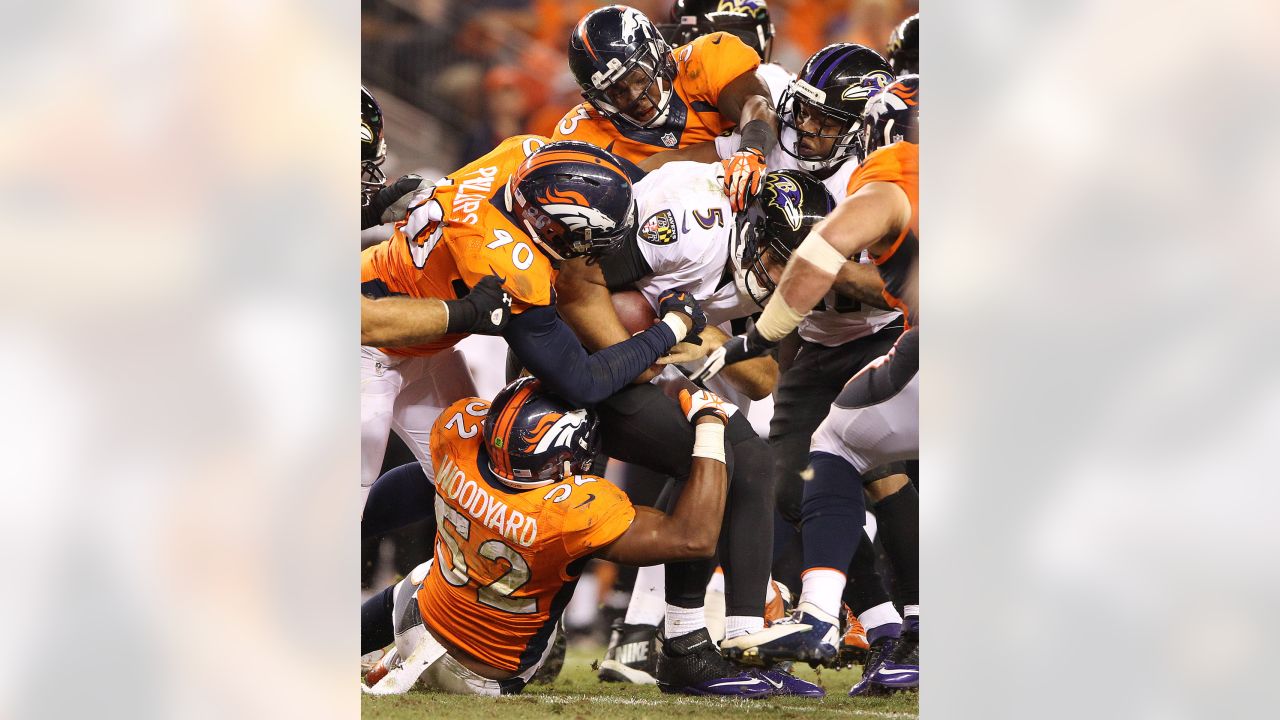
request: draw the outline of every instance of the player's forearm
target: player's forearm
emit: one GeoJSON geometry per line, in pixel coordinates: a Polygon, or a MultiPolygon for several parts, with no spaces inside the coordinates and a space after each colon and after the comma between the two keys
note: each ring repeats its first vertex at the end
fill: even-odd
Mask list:
{"type": "Polygon", "coordinates": [[[442,301],[432,298],[404,298],[398,297],[374,299],[361,296],[361,344],[376,347],[402,347],[425,343],[443,336],[446,331],[448,315],[442,301]]]}
{"type": "MultiPolygon", "coordinates": [[[[728,481],[725,461],[696,455],[692,459],[691,472],[670,515],[672,536],[677,539],[676,548],[681,554],[670,559],[693,559],[709,557],[714,555],[724,513],[728,481]]],[[[695,427],[695,452],[702,446],[719,444],[723,453],[724,426],[720,421],[703,417],[695,427]]]]}
{"type": "Polygon", "coordinates": [[[844,264],[833,285],[835,291],[860,302],[881,309],[890,309],[882,294],[884,287],[883,279],[875,266],[850,259],[844,264]]]}
{"type": "Polygon", "coordinates": [[[557,281],[557,291],[559,295],[558,310],[578,338],[587,349],[594,352],[629,339],[630,335],[622,324],[613,308],[608,289],[601,284],[577,280],[557,281]]]}
{"type": "MultiPolygon", "coordinates": [[[[771,394],[776,386],[778,375],[778,364],[770,355],[726,366],[720,376],[728,380],[733,387],[744,394],[752,400],[760,400],[771,394]]],[[[718,328],[709,325],[702,333],[703,342],[708,343],[707,351],[714,350],[730,338],[718,328]]]]}
{"type": "Polygon", "coordinates": [[[663,151],[650,156],[639,163],[639,167],[646,172],[650,172],[670,162],[681,161],[688,161],[708,163],[720,160],[714,141],[706,141],[683,148],[663,151]]]}

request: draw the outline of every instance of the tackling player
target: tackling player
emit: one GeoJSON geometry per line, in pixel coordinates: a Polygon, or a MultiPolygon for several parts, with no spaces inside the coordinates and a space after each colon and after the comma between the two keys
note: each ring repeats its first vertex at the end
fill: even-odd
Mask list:
{"type": "Polygon", "coordinates": [[[777,143],[778,122],[768,88],[756,73],[760,57],[737,37],[727,33],[715,33],[673,50],[646,16],[631,7],[612,5],[585,14],[571,33],[568,49],[569,65],[587,101],[569,111],[557,126],[553,139],[571,139],[587,141],[637,163],[659,151],[711,140],[730,127],[740,126],[741,144],[724,163],[724,189],[736,213],[756,193],[765,170],[765,158],[777,143]]]}
{"type": "MultiPolygon", "coordinates": [[[[587,561],[593,556],[635,566],[713,555],[726,495],[724,428],[736,408],[708,392],[681,393],[681,409],[695,433],[691,474],[671,514],[632,506],[623,493],[605,479],[588,474],[599,444],[598,421],[593,411],[576,407],[545,391],[540,380],[525,377],[503,389],[491,404],[479,398],[462,399],[443,412],[431,431],[431,454],[439,473],[434,497],[438,527],[433,560],[418,567],[404,580],[367,601],[362,608],[362,652],[368,652],[394,641],[401,661],[365,692],[376,694],[404,693],[418,683],[451,693],[485,695],[519,693],[546,658],[555,640],[557,625],[587,561]]],[[[766,673],[749,673],[737,678],[702,685],[701,694],[757,697],[773,693],[766,673]]]]}
{"type": "MultiPolygon", "coordinates": [[[[881,295],[884,285],[872,262],[864,255],[844,263],[836,284],[799,325],[794,359],[777,384],[769,438],[775,454],[777,505],[780,515],[795,527],[800,525],[805,470],[812,437],[842,388],[858,370],[887,353],[903,332],[902,314],[888,307],[881,295]]],[[[777,106],[783,128],[778,148],[767,158],[770,168],[805,168],[819,177],[838,201],[850,195],[861,155],[862,115],[868,99],[893,80],[892,67],[874,50],[857,44],[839,43],[823,48],[811,56],[777,106]]],[[[905,606],[918,605],[918,565],[915,536],[918,496],[901,462],[864,472],[867,492],[878,516],[882,542],[896,572],[899,598],[905,606]]],[[[865,630],[867,643],[875,656],[885,654],[901,632],[903,618],[890,600],[874,563],[874,553],[866,547],[857,553],[850,571],[849,606],[865,630]]],[[[653,156],[651,164],[690,158],[707,162],[729,155],[737,141],[732,136],[653,156]]],[[[775,572],[789,582],[796,535],[781,543],[775,572]]],[[[848,639],[861,646],[857,631],[848,639]]]]}
{"type": "MultiPolygon", "coordinates": [[[[699,377],[711,377],[723,366],[761,355],[799,324],[805,313],[815,306],[849,257],[868,250],[885,280],[885,299],[903,312],[908,328],[889,353],[860,371],[843,389],[814,437],[810,457],[813,479],[804,487],[803,526],[806,569],[800,603],[793,617],[741,643],[746,653],[762,660],[785,658],[827,662],[835,653],[834,642],[841,593],[847,578],[837,569],[848,567],[862,533],[848,533],[848,526],[863,519],[862,473],[883,463],[914,458],[918,452],[918,306],[913,278],[918,255],[918,174],[919,76],[904,76],[868,102],[863,121],[863,146],[868,154],[851,181],[853,191],[826,220],[816,226],[788,264],[778,288],[755,327],[745,335],[735,337],[711,354],[699,377]]],[[[873,657],[851,694],[859,694],[871,687],[886,689],[917,687],[919,682],[918,653],[918,605],[908,617],[896,646],[884,656],[873,657]]]]}
{"type": "Polygon", "coordinates": [[[483,315],[465,299],[473,295],[498,292],[499,277],[512,313],[501,333],[517,356],[555,392],[577,405],[595,404],[628,383],[690,332],[698,333],[705,319],[693,298],[675,294],[664,299],[663,322],[625,342],[589,357],[555,312],[553,287],[558,265],[602,257],[634,232],[635,214],[630,178],[616,157],[594,146],[576,142],[546,143],[544,138],[532,135],[509,138],[488,154],[413,196],[408,217],[399,223],[392,238],[362,252],[361,290],[368,298],[436,298],[471,312],[449,316],[445,334],[406,347],[399,344],[419,330],[413,317],[394,317],[386,332],[394,344],[362,348],[362,485],[366,494],[377,476],[389,431],[394,427],[429,474],[429,430],[441,408],[475,390],[468,374],[439,375],[436,361],[471,331],[495,332],[504,318],[498,311],[483,315]]]}
{"type": "Polygon", "coordinates": [[[778,64],[771,62],[772,44],[775,31],[766,2],[762,0],[674,0],[670,13],[671,23],[656,25],[666,41],[674,46],[681,46],[692,42],[700,37],[718,32],[727,32],[737,37],[756,52],[762,62],[755,71],[769,88],[773,101],[777,99],[793,79],[793,74],[778,64]]]}
{"type": "MultiPolygon", "coordinates": [[[[767,173],[763,192],[735,219],[719,187],[717,166],[695,163],[672,163],[648,175],[636,184],[639,216],[644,218],[637,235],[599,264],[563,272],[556,285],[562,299],[561,312],[589,349],[604,348],[626,339],[630,334],[613,311],[608,292],[635,287],[653,304],[664,293],[680,288],[702,298],[710,321],[703,340],[716,344],[714,324],[749,316],[766,300],[790,253],[811,227],[834,207],[834,201],[819,181],[797,170],[767,173]]],[[[725,642],[763,628],[773,533],[772,459],[768,443],[758,437],[744,417],[732,419],[728,433],[734,463],[720,561],[725,570],[725,642]]],[[[600,406],[606,436],[605,451],[609,456],[678,477],[679,470],[661,465],[662,449],[689,442],[669,399],[657,385],[645,384],[628,387],[600,406]]],[[[706,634],[700,585],[692,598],[681,598],[672,581],[667,584],[666,641],[656,663],[606,658],[619,676],[642,681],[653,671],[659,683],[680,684],[664,662],[679,639],[693,633],[706,634]]],[[[660,602],[637,602],[634,598],[619,639],[620,645],[649,644],[664,616],[660,602]]],[[[736,378],[754,399],[769,395],[778,372],[773,358],[762,358],[733,366],[736,378]]],[[[820,689],[788,675],[789,694],[821,696],[820,689]]],[[[717,659],[708,647],[706,666],[726,675],[741,671],[717,659]]],[[[667,383],[689,383],[670,370],[663,376],[667,383]]]]}

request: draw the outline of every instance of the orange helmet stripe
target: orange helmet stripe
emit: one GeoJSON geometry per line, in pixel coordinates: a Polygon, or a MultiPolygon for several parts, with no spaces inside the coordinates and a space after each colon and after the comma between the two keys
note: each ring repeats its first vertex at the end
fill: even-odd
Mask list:
{"type": "Polygon", "coordinates": [[[500,457],[493,458],[495,470],[501,474],[510,477],[512,472],[510,461],[510,440],[508,436],[523,403],[532,393],[536,383],[528,383],[514,394],[495,422],[493,440],[501,440],[500,457]]]}
{"type": "Polygon", "coordinates": [[[594,60],[599,60],[598,56],[591,45],[587,34],[583,31],[582,27],[586,19],[585,15],[576,26],[574,31],[582,41],[585,48],[594,60]]]}
{"type": "Polygon", "coordinates": [[[531,170],[550,164],[560,162],[582,162],[598,164],[610,169],[629,180],[628,176],[617,164],[596,156],[578,150],[566,149],[555,149],[548,151],[535,153],[528,158],[522,166],[518,174],[522,177],[531,170]]]}

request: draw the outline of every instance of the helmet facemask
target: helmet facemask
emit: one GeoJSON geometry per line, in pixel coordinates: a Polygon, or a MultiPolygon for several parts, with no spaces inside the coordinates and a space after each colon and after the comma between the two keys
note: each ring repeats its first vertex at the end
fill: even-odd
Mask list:
{"type": "Polygon", "coordinates": [[[812,173],[832,169],[850,157],[858,157],[861,140],[861,122],[859,117],[825,105],[826,93],[801,80],[794,80],[781,98],[777,110],[781,128],[791,128],[795,136],[781,138],[780,147],[799,162],[802,169],[812,173]],[[821,141],[830,139],[831,145],[826,151],[815,154],[802,154],[801,141],[808,136],[821,141]],[[803,127],[817,127],[817,131],[801,129],[803,127]]]}
{"type": "Polygon", "coordinates": [[[624,62],[611,57],[604,72],[598,71],[591,76],[592,89],[582,92],[583,97],[603,114],[610,118],[619,120],[636,128],[647,128],[665,122],[673,91],[674,68],[670,55],[670,48],[658,38],[649,38],[641,43],[637,51],[624,62]],[[642,121],[636,118],[635,112],[646,107],[652,108],[652,116],[642,121]],[[625,93],[627,88],[642,84],[644,89],[636,94],[625,93]],[[660,99],[655,102],[649,95],[656,83],[660,99]],[[617,88],[613,94],[608,91],[617,88]]]}
{"type": "Polygon", "coordinates": [[[766,252],[772,251],[785,265],[789,250],[774,243],[763,240],[763,232],[766,221],[765,212],[757,200],[737,216],[733,246],[730,254],[734,268],[734,279],[739,295],[747,297],[761,307],[765,305],[776,288],[776,284],[770,274],[764,260],[766,252]]]}

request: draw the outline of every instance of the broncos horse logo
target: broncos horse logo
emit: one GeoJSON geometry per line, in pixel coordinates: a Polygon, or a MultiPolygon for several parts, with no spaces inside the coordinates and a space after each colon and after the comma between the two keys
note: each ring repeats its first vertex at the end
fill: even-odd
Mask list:
{"type": "Polygon", "coordinates": [[[593,233],[606,233],[614,229],[617,223],[606,214],[595,208],[589,206],[584,196],[574,191],[563,191],[552,188],[537,197],[537,201],[544,212],[554,217],[572,231],[576,231],[589,228],[593,233]]]}
{"type": "Polygon", "coordinates": [[[562,414],[550,413],[544,415],[526,437],[523,452],[530,454],[539,454],[556,447],[570,448],[577,432],[587,421],[587,410],[581,409],[562,414]]]}

